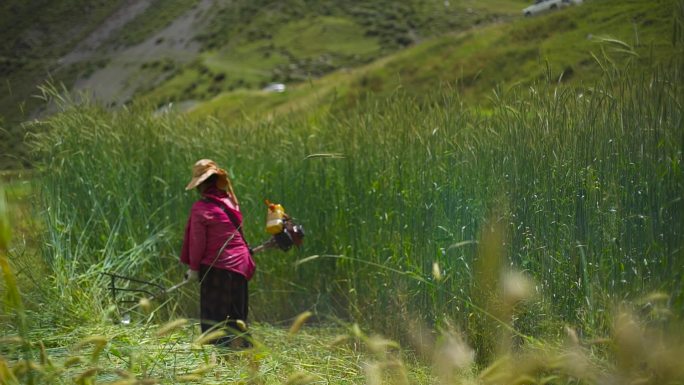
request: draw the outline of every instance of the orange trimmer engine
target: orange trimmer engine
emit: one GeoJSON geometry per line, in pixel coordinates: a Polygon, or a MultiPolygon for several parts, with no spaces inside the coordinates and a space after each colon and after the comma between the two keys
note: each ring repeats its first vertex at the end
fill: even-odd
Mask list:
{"type": "Polygon", "coordinates": [[[282,205],[270,202],[269,200],[264,200],[268,207],[266,223],[266,231],[272,235],[277,245],[281,250],[286,251],[290,249],[293,245],[298,247],[302,245],[304,236],[304,229],[302,225],[295,223],[293,219],[286,214],[282,205]]]}

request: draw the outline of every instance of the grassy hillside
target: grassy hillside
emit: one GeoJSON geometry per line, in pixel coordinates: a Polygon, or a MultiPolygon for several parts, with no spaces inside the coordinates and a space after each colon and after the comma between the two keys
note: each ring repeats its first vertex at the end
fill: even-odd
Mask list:
{"type": "Polygon", "coordinates": [[[199,34],[195,39],[203,44],[204,52],[193,65],[183,68],[165,83],[143,93],[143,99],[156,105],[187,100],[205,100],[221,92],[239,89],[259,89],[271,82],[298,83],[314,79],[338,69],[349,69],[412,45],[427,38],[515,16],[524,2],[519,0],[461,1],[450,4],[437,0],[399,2],[386,0],[338,2],[330,1],[243,1],[233,1],[219,8],[209,21],[205,32],[199,34]]]}
{"type": "Polygon", "coordinates": [[[486,103],[497,84],[504,89],[542,79],[572,85],[595,80],[603,73],[595,57],[612,57],[610,63],[631,68],[634,72],[647,71],[652,63],[666,63],[674,56],[682,54],[682,47],[673,43],[674,16],[683,11],[676,1],[657,1],[649,2],[634,0],[620,2],[588,1],[583,5],[531,18],[517,19],[507,23],[497,23],[424,41],[417,45],[360,68],[342,71],[292,87],[286,95],[274,95],[261,92],[240,91],[234,94],[226,93],[196,107],[193,113],[199,116],[209,114],[228,119],[245,114],[249,116],[296,111],[315,111],[320,108],[344,109],[356,103],[364,94],[389,95],[399,89],[419,98],[431,89],[446,86],[458,91],[465,102],[486,103]]]}
{"type": "Polygon", "coordinates": [[[524,0],[502,0],[445,2],[440,0],[395,2],[387,0],[338,2],[332,1],[187,1],[95,2],[82,0],[34,1],[27,2],[12,0],[0,5],[0,39],[6,42],[0,55],[0,80],[8,89],[0,98],[0,123],[4,157],[0,161],[2,168],[29,164],[22,143],[27,130],[18,124],[36,115],[43,107],[43,101],[31,96],[38,93],[36,87],[48,79],[69,89],[88,83],[104,104],[120,105],[138,98],[158,106],[173,102],[207,100],[223,92],[246,89],[257,90],[270,82],[298,83],[344,68],[353,68],[432,36],[508,18],[518,13],[524,0]],[[186,14],[200,9],[194,17],[178,30],[171,27],[186,14]],[[95,28],[111,22],[112,27],[96,31],[103,36],[88,40],[95,28]],[[174,50],[164,51],[165,44],[173,45],[174,50]],[[157,56],[149,57],[148,52],[157,52],[157,56]],[[90,45],[78,46],[87,40],[90,45]]]}

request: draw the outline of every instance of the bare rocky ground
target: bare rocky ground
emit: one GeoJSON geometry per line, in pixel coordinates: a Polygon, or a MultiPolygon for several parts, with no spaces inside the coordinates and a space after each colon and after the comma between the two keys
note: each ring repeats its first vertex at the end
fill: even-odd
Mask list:
{"type": "Polygon", "coordinates": [[[60,64],[65,66],[86,60],[93,59],[96,52],[111,35],[133,20],[148,8],[152,0],[129,0],[117,11],[113,14],[98,28],[82,41],[69,53],[60,59],[60,64]]]}
{"type": "Polygon", "coordinates": [[[109,18],[97,29],[79,44],[75,49],[60,60],[62,66],[73,65],[80,62],[93,61],[107,62],[103,67],[97,69],[86,77],[78,78],[72,90],[84,92],[96,101],[108,105],[119,105],[128,101],[138,89],[154,85],[168,76],[171,70],[152,72],[142,70],[143,65],[164,60],[169,63],[182,64],[193,60],[199,55],[200,45],[192,39],[202,27],[216,0],[202,0],[194,7],[162,30],[137,45],[121,48],[105,48],[104,44],[110,37],[143,12],[151,5],[151,0],[131,0],[109,18]]]}

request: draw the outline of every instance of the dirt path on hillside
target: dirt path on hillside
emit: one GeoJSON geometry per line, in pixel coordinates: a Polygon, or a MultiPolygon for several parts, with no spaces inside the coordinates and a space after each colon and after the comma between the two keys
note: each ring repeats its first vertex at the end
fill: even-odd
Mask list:
{"type": "Polygon", "coordinates": [[[130,1],[87,38],[73,51],[62,59],[64,64],[96,59],[107,59],[106,66],[96,70],[87,77],[78,79],[73,86],[73,91],[85,91],[96,101],[109,105],[119,105],[128,101],[139,88],[151,86],[169,75],[164,73],[153,75],[140,70],[145,63],[158,62],[165,59],[174,63],[186,63],[195,59],[200,51],[200,45],[192,39],[203,27],[206,16],[215,4],[215,0],[202,0],[195,6],[162,30],[137,45],[102,53],[101,46],[109,37],[128,22],[133,20],[150,5],[151,0],[130,1]]]}
{"type": "Polygon", "coordinates": [[[61,58],[60,64],[64,65],[68,65],[86,60],[91,59],[96,52],[109,37],[146,10],[152,2],[152,0],[129,0],[118,10],[111,15],[105,22],[82,41],[68,54],[61,58]]]}

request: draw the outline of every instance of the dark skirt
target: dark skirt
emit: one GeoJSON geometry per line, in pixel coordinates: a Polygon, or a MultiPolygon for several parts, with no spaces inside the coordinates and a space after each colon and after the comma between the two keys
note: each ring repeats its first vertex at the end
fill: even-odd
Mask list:
{"type": "MultiPolygon", "coordinates": [[[[224,329],[227,335],[215,341],[216,345],[228,345],[235,346],[236,335],[246,333],[245,328],[236,321],[242,321],[246,327],[248,311],[248,282],[243,275],[230,271],[207,266],[201,264],[200,269],[201,294],[200,292],[201,324],[202,333],[211,330],[224,329]]],[[[248,338],[239,342],[240,347],[248,344],[248,338]]]]}

